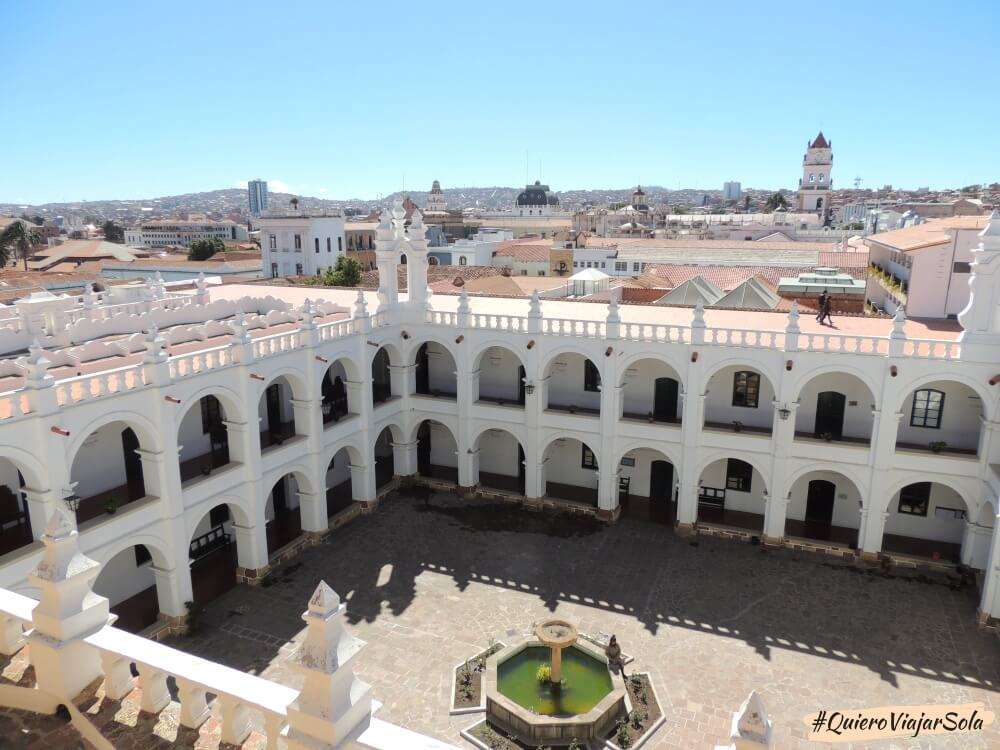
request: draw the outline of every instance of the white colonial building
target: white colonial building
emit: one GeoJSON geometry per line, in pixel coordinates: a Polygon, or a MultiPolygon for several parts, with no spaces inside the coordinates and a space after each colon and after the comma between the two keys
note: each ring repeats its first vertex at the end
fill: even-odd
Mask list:
{"type": "Polygon", "coordinates": [[[455,485],[467,493],[571,510],[614,522],[623,510],[666,520],[683,533],[714,534],[889,564],[977,570],[983,622],[1000,616],[1000,542],[996,536],[1000,455],[1000,220],[986,228],[976,251],[961,335],[930,331],[903,319],[844,319],[839,333],[792,314],[456,296],[431,296],[427,284],[427,247],[419,211],[406,231],[399,206],[379,222],[376,239],[378,293],[230,284],[171,295],[156,284],[120,303],[91,293],[0,310],[0,366],[6,387],[0,397],[0,586],[37,598],[43,531],[55,512],[75,517],[81,551],[100,564],[93,586],[130,629],[183,620],[186,601],[206,602],[238,582],[256,583],[271,567],[359,512],[371,510],[404,476],[455,485]],[[398,293],[396,270],[405,255],[409,294],[398,293]]]}
{"type": "Polygon", "coordinates": [[[312,215],[295,211],[285,212],[269,212],[255,222],[259,225],[264,277],[273,278],[291,276],[316,275],[334,267],[339,257],[345,253],[345,222],[342,215],[325,213],[312,215]]]}

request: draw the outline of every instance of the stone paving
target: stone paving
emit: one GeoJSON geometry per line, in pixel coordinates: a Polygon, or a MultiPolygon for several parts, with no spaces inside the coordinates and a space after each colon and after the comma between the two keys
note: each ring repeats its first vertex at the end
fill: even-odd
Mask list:
{"type": "MultiPolygon", "coordinates": [[[[690,540],[676,536],[669,527],[627,518],[608,528],[585,519],[559,518],[497,505],[466,505],[448,495],[436,494],[430,508],[405,496],[393,496],[376,512],[340,529],[274,574],[272,586],[235,588],[208,607],[201,635],[170,640],[171,645],[297,686],[282,659],[303,627],[300,614],[321,577],[348,600],[350,629],[369,644],[360,658],[359,672],[384,704],[377,716],[462,746],[458,731],[474,722],[478,716],[448,716],[453,667],[511,629],[520,631],[553,614],[577,623],[582,631],[615,633],[626,652],[635,655],[634,669],[650,672],[668,720],[647,748],[709,748],[727,739],[731,714],[754,688],[761,693],[774,723],[776,748],[809,747],[803,717],[820,709],[977,702],[1000,714],[1000,640],[975,626],[976,594],[923,576],[886,575],[782,551],[711,539],[690,540]]],[[[1000,747],[1000,728],[996,725],[981,733],[873,743],[871,747],[1000,747]]]]}

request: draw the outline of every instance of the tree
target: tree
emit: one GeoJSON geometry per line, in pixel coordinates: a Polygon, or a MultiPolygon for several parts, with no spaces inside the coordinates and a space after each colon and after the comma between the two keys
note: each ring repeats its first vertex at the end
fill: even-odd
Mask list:
{"type": "Polygon", "coordinates": [[[39,242],[39,237],[27,222],[21,221],[13,221],[0,235],[0,265],[6,266],[11,257],[20,257],[24,265],[24,271],[28,270],[27,261],[33,246],[39,242]]]}
{"type": "Polygon", "coordinates": [[[766,210],[774,212],[778,207],[787,209],[788,204],[786,198],[780,193],[773,193],[767,200],[765,206],[766,210]]]}
{"type": "Polygon", "coordinates": [[[362,270],[360,263],[354,259],[342,255],[338,259],[335,267],[331,270],[328,269],[324,277],[324,283],[331,286],[352,287],[356,286],[361,280],[362,270]]]}
{"type": "Polygon", "coordinates": [[[221,253],[225,251],[225,246],[221,239],[217,238],[201,239],[193,241],[189,248],[188,260],[193,261],[205,261],[217,253],[221,253]]]}
{"type": "Polygon", "coordinates": [[[744,195],[744,212],[749,212],[750,203],[751,199],[750,195],[746,195],[745,197],[744,195]]]}
{"type": "Polygon", "coordinates": [[[124,244],[124,229],[116,224],[114,221],[108,220],[102,224],[102,228],[104,235],[106,241],[118,244],[124,244]]]}

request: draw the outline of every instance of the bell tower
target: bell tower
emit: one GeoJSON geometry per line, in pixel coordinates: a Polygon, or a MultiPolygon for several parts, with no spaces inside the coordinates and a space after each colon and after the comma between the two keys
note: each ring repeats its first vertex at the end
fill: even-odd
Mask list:
{"type": "Polygon", "coordinates": [[[805,212],[814,212],[822,215],[826,213],[829,207],[829,194],[832,187],[831,173],[832,169],[832,143],[828,141],[820,131],[816,138],[807,145],[807,150],[803,158],[803,174],[799,182],[798,199],[798,210],[805,212]]]}

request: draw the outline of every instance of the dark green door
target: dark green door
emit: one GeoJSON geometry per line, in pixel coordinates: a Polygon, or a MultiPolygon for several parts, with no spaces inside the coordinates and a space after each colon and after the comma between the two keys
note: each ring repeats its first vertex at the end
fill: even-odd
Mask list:
{"type": "Polygon", "coordinates": [[[675,419],[677,415],[678,382],[671,378],[664,377],[656,379],[654,394],[654,419],[666,421],[675,419]]]}
{"type": "Polygon", "coordinates": [[[842,438],[846,399],[845,395],[839,392],[827,391],[818,394],[816,411],[815,430],[816,436],[822,437],[828,434],[837,439],[842,438]]]}

